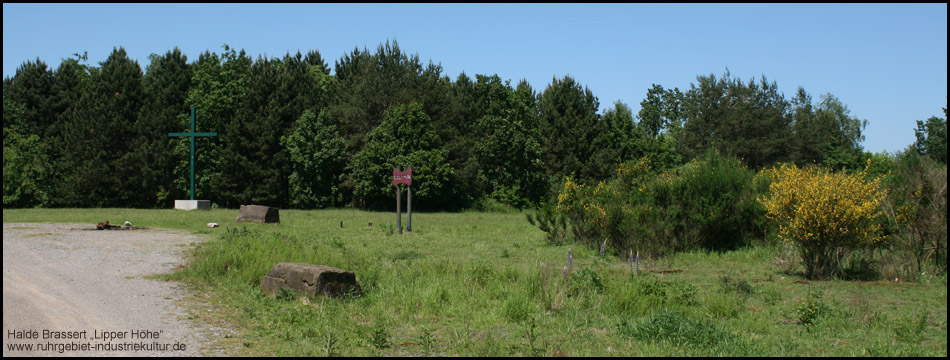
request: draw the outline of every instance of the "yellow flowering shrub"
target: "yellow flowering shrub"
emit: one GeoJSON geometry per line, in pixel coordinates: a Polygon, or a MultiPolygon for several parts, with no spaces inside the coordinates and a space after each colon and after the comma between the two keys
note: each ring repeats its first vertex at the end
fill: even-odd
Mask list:
{"type": "Polygon", "coordinates": [[[767,171],[772,181],[770,188],[771,197],[761,196],[758,201],[764,205],[767,217],[777,223],[780,238],[798,245],[808,278],[826,278],[836,275],[840,269],[841,261],[855,248],[874,244],[880,241],[881,226],[874,219],[881,214],[881,205],[887,191],[881,187],[882,178],[866,179],[867,170],[853,174],[837,173],[816,167],[800,168],[794,165],[785,164],[767,171]]]}

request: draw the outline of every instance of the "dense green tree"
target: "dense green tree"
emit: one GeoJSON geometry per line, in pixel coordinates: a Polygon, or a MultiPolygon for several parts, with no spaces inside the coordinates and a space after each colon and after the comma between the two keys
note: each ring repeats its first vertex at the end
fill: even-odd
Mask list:
{"type": "Polygon", "coordinates": [[[5,121],[4,126],[14,128],[21,134],[26,135],[35,134],[45,139],[47,129],[55,119],[55,115],[52,111],[51,105],[53,98],[53,73],[42,60],[37,57],[36,61],[26,61],[18,68],[14,77],[4,80],[4,96],[14,103],[22,105],[22,115],[17,118],[15,122],[8,123],[5,121]]]}
{"type": "Polygon", "coordinates": [[[279,140],[286,128],[292,128],[292,124],[282,124],[282,109],[270,106],[272,97],[283,99],[286,105],[292,93],[278,94],[278,76],[282,65],[281,60],[259,57],[250,67],[244,95],[236,105],[234,114],[221,133],[221,144],[216,154],[221,165],[216,169],[213,186],[218,193],[217,201],[227,207],[236,207],[242,204],[256,204],[272,206],[283,206],[287,196],[286,179],[290,172],[284,173],[283,168],[289,164],[281,150],[279,140]]]}
{"type": "Polygon", "coordinates": [[[393,207],[394,189],[392,185],[392,172],[394,168],[409,166],[413,167],[413,207],[417,209],[438,209],[451,206],[452,194],[449,184],[453,181],[454,171],[446,162],[447,152],[435,146],[438,142],[438,136],[432,126],[431,119],[424,112],[420,103],[413,102],[407,105],[395,105],[386,112],[383,122],[369,133],[365,148],[354,156],[348,167],[355,186],[354,190],[355,202],[358,207],[380,209],[393,207]]]}
{"type": "Polygon", "coordinates": [[[21,133],[24,129],[13,124],[22,124],[22,118],[26,112],[24,104],[14,102],[7,94],[5,81],[3,104],[3,207],[36,207],[49,205],[49,185],[48,178],[52,170],[44,150],[46,143],[41,141],[38,135],[21,133]]]}
{"type": "Polygon", "coordinates": [[[139,169],[122,165],[118,160],[132,150],[132,141],[139,136],[135,127],[143,102],[142,71],[138,63],[128,58],[124,48],[114,49],[98,70],[92,72],[89,85],[84,87],[74,112],[64,125],[65,161],[72,165],[65,180],[74,186],[72,194],[64,194],[67,198],[66,203],[71,206],[128,206],[141,190],[125,183],[125,179],[134,177],[139,169]]]}
{"type": "MultiPolygon", "coordinates": [[[[4,127],[3,160],[3,207],[38,207],[50,205],[49,200],[50,187],[49,177],[52,172],[49,159],[43,149],[48,145],[41,141],[39,136],[31,134],[27,135],[19,134],[11,128],[4,127]]],[[[4,120],[7,120],[7,103],[4,103],[4,120]]]]}
{"type": "Polygon", "coordinates": [[[606,178],[614,175],[617,166],[622,162],[642,156],[643,150],[639,140],[640,131],[635,125],[633,114],[630,108],[624,103],[617,101],[612,108],[606,110],[601,118],[603,123],[604,131],[597,136],[593,144],[595,149],[592,160],[599,168],[597,172],[606,178]]]}
{"type": "MultiPolygon", "coordinates": [[[[943,164],[947,164],[947,131],[946,118],[941,118],[933,116],[924,121],[916,120],[917,126],[915,130],[916,141],[913,146],[919,154],[931,156],[935,160],[943,164]]],[[[947,110],[945,106],[943,109],[945,116],[947,116],[947,110]]]]}
{"type": "Polygon", "coordinates": [[[682,127],[684,119],[683,103],[684,95],[678,88],[670,89],[664,89],[661,85],[653,84],[651,88],[647,91],[646,97],[641,103],[641,109],[638,114],[639,121],[638,126],[640,127],[643,134],[652,138],[657,138],[663,133],[682,127]]]}
{"type": "Polygon", "coordinates": [[[333,111],[333,116],[340,119],[343,132],[350,142],[350,149],[361,150],[364,139],[375,126],[382,122],[386,110],[393,104],[403,104],[418,98],[419,80],[422,76],[424,69],[417,55],[410,56],[401,50],[396,41],[388,42],[380,44],[375,53],[370,53],[368,49],[360,50],[356,48],[350,54],[346,54],[335,63],[336,76],[340,87],[333,111]]]}
{"type": "Polygon", "coordinates": [[[169,208],[173,199],[185,199],[188,193],[174,186],[175,178],[173,171],[180,160],[174,149],[180,139],[167,136],[171,132],[179,132],[181,121],[189,115],[185,102],[193,75],[193,67],[187,63],[187,58],[177,47],[162,55],[152,54],[143,81],[144,98],[140,114],[133,127],[138,137],[131,139],[131,150],[118,161],[121,166],[138,170],[122,180],[124,187],[135,190],[139,195],[129,199],[129,206],[169,208]]]}
{"type": "Polygon", "coordinates": [[[437,132],[443,143],[443,148],[448,151],[448,161],[454,170],[456,175],[455,198],[459,206],[467,206],[488,192],[486,181],[480,180],[478,176],[480,165],[475,155],[476,127],[477,122],[484,114],[484,110],[480,104],[479,96],[476,92],[476,83],[463,71],[451,85],[451,101],[449,105],[451,113],[438,124],[434,124],[437,132]]]}
{"type": "Polygon", "coordinates": [[[660,85],[654,84],[647,92],[646,97],[641,103],[641,109],[638,114],[638,121],[634,133],[639,150],[649,159],[652,167],[658,170],[666,170],[682,164],[682,154],[676,150],[676,140],[681,137],[685,113],[683,109],[685,95],[677,88],[665,89],[660,85]]]}
{"type": "Polygon", "coordinates": [[[518,91],[513,90],[508,81],[503,82],[497,75],[489,76],[477,75],[477,84],[475,85],[476,103],[482,114],[475,123],[475,134],[471,137],[474,142],[474,156],[477,167],[478,181],[482,183],[485,195],[504,204],[520,208],[538,203],[545,194],[546,186],[542,158],[543,154],[534,106],[534,95],[530,87],[520,85],[518,91]]]}
{"type": "Polygon", "coordinates": [[[862,131],[868,122],[851,115],[847,107],[831,94],[822,95],[819,104],[812,104],[812,97],[800,86],[790,102],[790,110],[788,115],[791,121],[791,159],[800,165],[813,164],[823,164],[836,169],[855,169],[863,167],[864,152],[861,143],[863,139],[862,131]]]}
{"type": "MultiPolygon", "coordinates": [[[[227,208],[251,202],[277,206],[322,207],[350,204],[371,208],[390,207],[389,171],[396,165],[414,165],[420,181],[416,196],[430,209],[469,208],[488,198],[517,208],[538,203],[563,176],[572,175],[576,182],[593,183],[613,177],[620,162],[645,156],[654,170],[671,169],[710,150],[737,157],[754,170],[778,162],[815,163],[836,169],[857,169],[869,155],[861,147],[866,120],[855,118],[841,101],[827,93],[816,102],[801,88],[789,102],[764,77],[743,82],[730,76],[700,76],[686,93],[656,84],[648,89],[636,116],[620,101],[598,115],[598,99],[570,76],[554,80],[538,95],[523,79],[515,89],[497,76],[459,74],[455,82],[443,75],[441,66],[402,51],[395,41],[386,41],[373,51],[355,49],[337,61],[334,76],[318,51],[256,61],[226,45],[222,54],[204,53],[191,65],[177,47],[163,56],[153,55],[145,73],[118,48],[99,66],[85,66],[86,56],[75,54],[52,72],[40,59],[23,63],[14,77],[4,79],[5,203],[14,206],[105,206],[166,207],[170,199],[187,196],[189,185],[189,140],[167,137],[167,133],[190,129],[189,107],[197,107],[197,132],[218,132],[218,137],[198,139],[197,194],[227,208]]],[[[946,162],[946,120],[935,117],[917,123],[915,151],[946,162]]]]}
{"type": "MultiPolygon", "coordinates": [[[[333,82],[318,52],[312,51],[305,57],[299,52],[294,55],[286,54],[283,59],[259,57],[249,68],[248,81],[242,100],[236,104],[234,116],[225,127],[219,150],[221,169],[225,169],[217,179],[220,202],[226,206],[254,203],[275,206],[286,206],[290,204],[292,196],[288,180],[294,172],[294,162],[288,149],[282,144],[281,139],[291,134],[297,121],[306,110],[319,111],[325,108],[333,82]],[[247,174],[237,178],[228,178],[223,175],[236,173],[247,174]]],[[[300,189],[306,193],[309,189],[300,189]]]]}
{"type": "Polygon", "coordinates": [[[829,141],[824,138],[831,135],[832,124],[819,123],[819,119],[815,114],[812,97],[800,86],[790,102],[791,129],[793,133],[793,138],[791,144],[792,156],[795,162],[800,165],[819,163],[824,159],[826,147],[829,141]]]}
{"type": "MultiPolygon", "coordinates": [[[[186,106],[196,108],[196,132],[218,132],[218,136],[197,139],[195,184],[196,198],[206,198],[217,204],[225,206],[237,206],[226,195],[235,188],[232,182],[239,173],[231,172],[225,168],[222,144],[229,135],[228,127],[235,117],[238,105],[244,101],[249,83],[250,69],[252,61],[243,50],[239,52],[225,44],[222,56],[211,52],[202,53],[195,64],[191,87],[186,98],[186,106]]],[[[189,140],[177,139],[176,154],[179,161],[175,169],[175,187],[186,193],[189,191],[190,162],[189,147],[189,140]]],[[[178,132],[190,131],[191,119],[187,114],[182,118],[178,132]]]]}
{"type": "Polygon", "coordinates": [[[789,104],[778,90],[775,82],[768,83],[764,75],[757,84],[752,78],[747,84],[732,78],[729,71],[719,80],[713,75],[697,77],[698,84],[691,84],[691,88],[685,95],[684,109],[686,120],[682,131],[680,148],[686,159],[691,159],[710,149],[715,149],[725,154],[730,154],[740,158],[754,170],[779,161],[788,160],[789,136],[789,122],[786,113],[789,104]]]}
{"type": "MultiPolygon", "coordinates": [[[[457,146],[448,145],[456,140],[457,128],[453,120],[451,82],[448,78],[441,76],[442,67],[431,62],[425,67],[420,61],[418,55],[409,55],[401,50],[395,40],[378,46],[375,53],[364,50],[355,49],[335,63],[335,73],[338,87],[330,107],[330,117],[338,121],[340,132],[347,139],[348,153],[356,154],[363,150],[368,134],[384,120],[386,110],[393,106],[415,102],[420,103],[424,112],[430,119],[437,133],[436,146],[458,150],[457,146]]],[[[451,166],[457,166],[467,160],[464,153],[453,152],[447,160],[451,166]]],[[[352,177],[344,183],[344,192],[355,191],[356,182],[352,177]]],[[[459,190],[453,188],[452,193],[459,194],[459,190]]]]}
{"type": "Polygon", "coordinates": [[[575,179],[581,182],[593,182],[604,179],[610,175],[601,172],[592,159],[595,149],[593,144],[598,135],[604,132],[605,128],[597,113],[599,104],[597,99],[589,89],[583,87],[569,75],[560,80],[555,78],[539,97],[538,104],[542,144],[545,149],[544,162],[548,175],[555,176],[575,174],[575,179]]]}
{"type": "Polygon", "coordinates": [[[65,58],[54,73],[54,80],[52,86],[53,94],[52,107],[55,118],[53,124],[47,128],[47,132],[44,140],[52,172],[48,178],[50,182],[50,206],[69,206],[68,201],[73,195],[82,192],[75,184],[65,180],[72,172],[74,164],[68,160],[70,158],[64,132],[71,119],[77,119],[76,113],[80,98],[91,81],[91,73],[99,70],[84,63],[87,59],[86,55],[75,54],[76,58],[65,58]]]}
{"type": "Polygon", "coordinates": [[[822,96],[816,110],[816,115],[819,119],[819,123],[831,124],[830,135],[821,136],[819,137],[827,139],[823,164],[834,169],[849,169],[856,170],[864,168],[866,156],[862,144],[864,139],[863,130],[867,124],[867,120],[863,120],[851,115],[848,107],[830,93],[822,96]]]}
{"type": "Polygon", "coordinates": [[[296,121],[294,132],[282,138],[282,143],[288,151],[293,169],[289,177],[290,197],[290,205],[299,208],[323,208],[343,204],[344,199],[341,185],[345,176],[345,161],[347,157],[345,141],[329,117],[329,111],[325,110],[316,115],[309,109],[296,121]]]}

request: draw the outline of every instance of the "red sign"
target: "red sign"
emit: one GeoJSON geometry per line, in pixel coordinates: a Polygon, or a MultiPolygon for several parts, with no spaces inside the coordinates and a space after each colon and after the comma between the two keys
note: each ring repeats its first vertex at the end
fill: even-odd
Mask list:
{"type": "Polygon", "coordinates": [[[404,171],[399,171],[396,169],[393,170],[393,186],[397,186],[400,184],[406,184],[407,186],[411,186],[412,180],[412,169],[411,167],[404,171]]]}

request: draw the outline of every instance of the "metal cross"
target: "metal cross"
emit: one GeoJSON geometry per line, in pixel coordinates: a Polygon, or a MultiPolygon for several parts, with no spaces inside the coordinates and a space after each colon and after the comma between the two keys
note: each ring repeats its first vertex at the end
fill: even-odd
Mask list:
{"type": "Polygon", "coordinates": [[[195,155],[195,137],[210,137],[217,136],[217,132],[199,133],[195,133],[195,108],[191,106],[191,132],[185,133],[169,133],[169,137],[189,137],[191,141],[190,159],[191,167],[190,199],[191,200],[195,200],[194,196],[195,194],[195,164],[196,160],[195,155]]]}

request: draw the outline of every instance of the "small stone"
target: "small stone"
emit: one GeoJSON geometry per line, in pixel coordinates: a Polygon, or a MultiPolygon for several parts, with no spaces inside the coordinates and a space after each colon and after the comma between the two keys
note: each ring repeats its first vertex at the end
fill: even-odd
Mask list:
{"type": "Polygon", "coordinates": [[[215,228],[219,226],[219,224],[217,223],[207,223],[207,227],[211,228],[215,228]]]}

